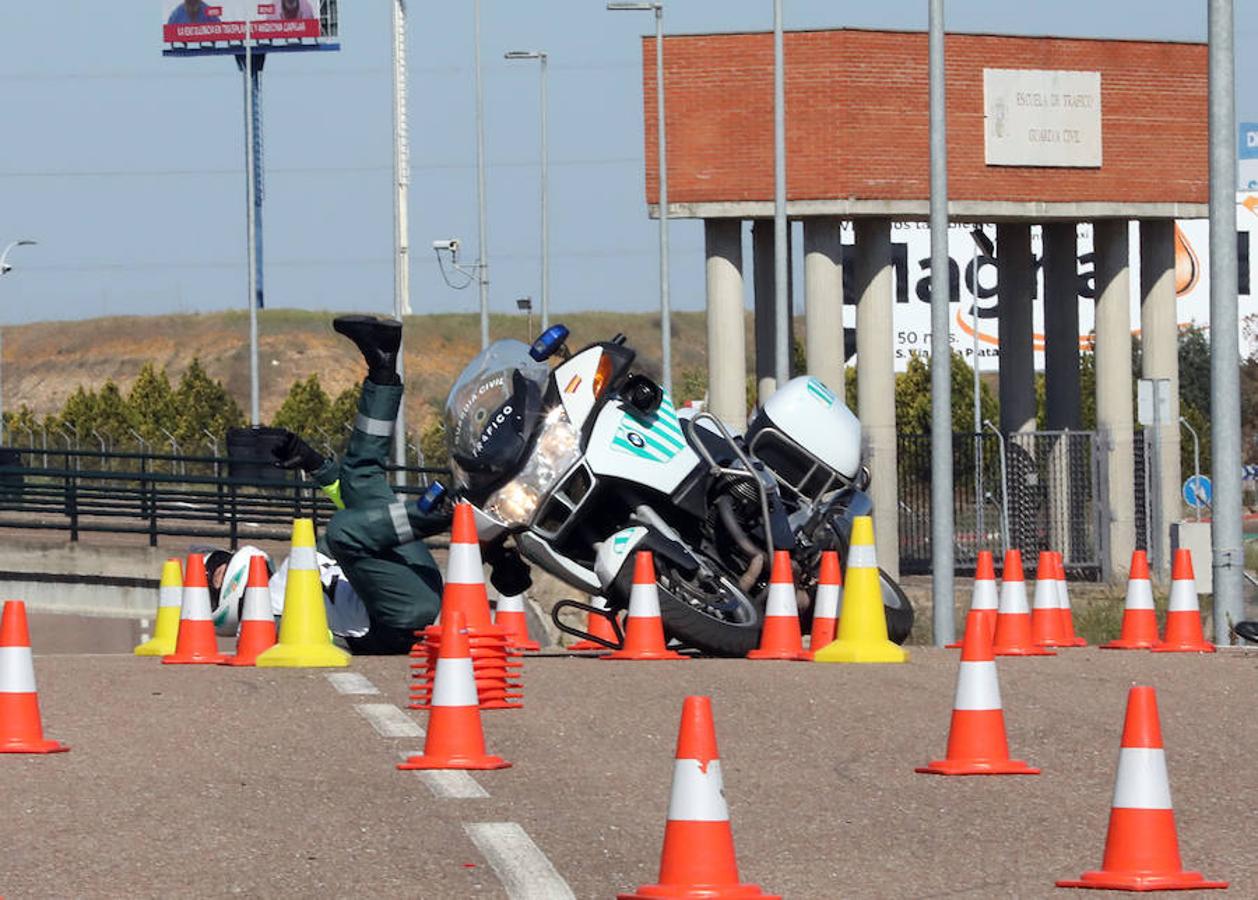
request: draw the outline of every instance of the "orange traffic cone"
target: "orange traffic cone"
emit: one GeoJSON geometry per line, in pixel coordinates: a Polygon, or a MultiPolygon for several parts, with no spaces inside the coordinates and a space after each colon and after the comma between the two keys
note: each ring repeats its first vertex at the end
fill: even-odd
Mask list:
{"type": "Polygon", "coordinates": [[[455,609],[444,617],[440,654],[437,662],[428,725],[423,755],[411,755],[396,767],[402,770],[431,769],[454,769],[475,770],[508,768],[511,764],[486,752],[466,622],[463,611],[455,609]]]}
{"type": "Polygon", "coordinates": [[[441,610],[443,617],[448,609],[462,611],[469,628],[482,628],[492,625],[474,512],[469,502],[460,502],[455,505],[441,610]]]}
{"type": "Polygon", "coordinates": [[[1088,645],[1086,639],[1076,634],[1073,621],[1073,616],[1063,555],[1061,551],[1053,551],[1055,563],[1057,585],[1059,590],[1059,600],[1058,604],[1062,621],[1063,634],[1068,646],[1082,647],[1088,645]]]}
{"type": "Polygon", "coordinates": [[[181,618],[174,654],[162,658],[163,664],[218,664],[226,661],[227,657],[218,652],[216,635],[211,619],[211,607],[204,560],[201,554],[193,553],[188,556],[182,593],[181,618]]]}
{"type": "Polygon", "coordinates": [[[996,667],[990,634],[982,621],[975,618],[981,612],[972,610],[968,615],[956,687],[946,758],[915,769],[919,773],[947,775],[1037,775],[1041,770],[1029,766],[1023,761],[1010,759],[996,667]]]}
{"type": "Polygon", "coordinates": [[[1031,620],[1032,641],[1036,646],[1058,647],[1067,646],[1059,603],[1060,595],[1056,573],[1055,559],[1051,551],[1041,551],[1039,555],[1031,620]]]}
{"type": "Polygon", "coordinates": [[[746,658],[754,660],[770,659],[775,660],[804,660],[812,658],[804,652],[795,590],[789,553],[784,550],[775,550],[762,631],[759,647],[749,652],[746,658]]]}
{"type": "Polygon", "coordinates": [[[1164,639],[1151,648],[1153,652],[1215,652],[1215,646],[1204,639],[1191,553],[1187,548],[1177,548],[1174,553],[1172,571],[1172,581],[1166,618],[1164,639]]]}
{"type": "Polygon", "coordinates": [[[1146,551],[1138,548],[1132,553],[1129,579],[1127,588],[1121,632],[1118,639],[1102,645],[1100,649],[1149,649],[1158,642],[1158,631],[1146,551]]]}
{"type": "Polygon", "coordinates": [[[710,697],[689,695],[684,701],[674,767],[670,801],[664,837],[658,883],[640,886],[635,892],[618,894],[619,900],[645,900],[649,898],[768,898],[757,885],[740,883],[714,728],[710,697]]]}
{"type": "Polygon", "coordinates": [[[266,558],[260,555],[251,556],[235,656],[227,657],[225,664],[233,666],[254,666],[258,655],[276,644],[277,632],[272,607],[266,558]]]}
{"type": "MultiPolygon", "coordinates": [[[[622,640],[616,633],[614,626],[607,616],[587,612],[586,632],[593,636],[601,638],[616,646],[622,640]]],[[[607,652],[610,648],[591,640],[583,639],[565,648],[570,652],[579,652],[592,651],[607,652]]],[[[601,597],[595,597],[590,601],[593,606],[603,609],[607,609],[606,601],[601,597]]]]}
{"type": "Polygon", "coordinates": [[[523,595],[499,596],[495,616],[495,624],[506,629],[509,646],[517,650],[532,652],[540,651],[540,644],[529,638],[523,595]]]}
{"type": "Polygon", "coordinates": [[[1143,891],[1227,888],[1228,882],[1207,881],[1199,872],[1183,871],[1179,849],[1154,687],[1132,686],[1129,692],[1113,799],[1101,870],[1084,872],[1079,880],[1056,881],[1058,887],[1143,891]]]}
{"type": "MultiPolygon", "coordinates": [[[[998,593],[995,580],[993,555],[990,551],[982,550],[978,554],[970,608],[970,613],[978,613],[977,617],[967,615],[966,622],[967,634],[971,622],[977,623],[986,629],[989,639],[994,633],[998,608],[998,593]]],[[[960,648],[963,644],[963,640],[946,645],[947,648],[960,648]]]]}
{"type": "Polygon", "coordinates": [[[1005,554],[999,605],[993,639],[993,651],[996,656],[1007,655],[1011,656],[1056,655],[1054,651],[1035,646],[1032,640],[1030,619],[1020,552],[1016,550],[1008,550],[1005,554]]]}
{"type": "Polygon", "coordinates": [[[44,738],[34,674],[32,654],[24,602],[16,600],[5,601],[0,619],[0,753],[20,753],[43,754],[68,751],[69,747],[57,741],[44,738]]]}
{"type": "Polygon", "coordinates": [[[822,552],[815,597],[813,619],[809,643],[809,650],[805,652],[805,658],[811,660],[816,650],[833,642],[836,638],[842,595],[842,579],[840,563],[837,552],[831,550],[822,552]]]}
{"type": "Polygon", "coordinates": [[[667,649],[660,614],[656,581],[652,554],[648,551],[637,551],[635,557],[635,567],[623,648],[599,658],[606,660],[682,660],[688,657],[667,649]]]}

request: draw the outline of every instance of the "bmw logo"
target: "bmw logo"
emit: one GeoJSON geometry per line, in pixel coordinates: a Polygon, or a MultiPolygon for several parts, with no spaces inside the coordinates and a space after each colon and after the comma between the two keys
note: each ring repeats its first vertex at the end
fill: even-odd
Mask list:
{"type": "Polygon", "coordinates": [[[627,441],[636,448],[641,449],[645,448],[645,440],[641,435],[633,431],[627,433],[627,441]]]}

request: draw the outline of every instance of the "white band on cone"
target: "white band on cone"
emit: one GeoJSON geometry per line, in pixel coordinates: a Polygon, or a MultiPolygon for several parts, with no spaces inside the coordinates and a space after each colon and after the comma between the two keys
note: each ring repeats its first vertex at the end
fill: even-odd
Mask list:
{"type": "Polygon", "coordinates": [[[872,545],[855,545],[849,548],[848,559],[848,569],[857,568],[877,568],[876,551],[872,545]]]}
{"type": "Polygon", "coordinates": [[[1160,748],[1135,748],[1121,747],[1112,805],[1113,808],[1142,809],[1171,809],[1172,805],[1166,767],[1164,750],[1160,748]]]}
{"type": "Polygon", "coordinates": [[[1043,578],[1036,581],[1033,604],[1034,608],[1042,610],[1059,608],[1059,594],[1055,580],[1043,578]]]}
{"type": "Polygon", "coordinates": [[[1005,581],[1001,588],[999,604],[999,612],[1006,614],[1025,614],[1029,612],[1024,581],[1005,581]]]}
{"type": "Polygon", "coordinates": [[[1124,608],[1132,610],[1154,610],[1154,603],[1151,585],[1148,579],[1129,580],[1124,608]]]}
{"type": "Polygon", "coordinates": [[[1168,606],[1168,612],[1195,612],[1199,611],[1198,597],[1194,580],[1181,579],[1173,581],[1170,592],[1168,606]]]}
{"type": "Polygon", "coordinates": [[[986,661],[961,661],[959,670],[953,708],[957,710],[972,711],[1002,710],[1001,700],[995,662],[991,660],[986,661]]]}
{"type": "Polygon", "coordinates": [[[211,607],[208,587],[184,587],[182,590],[181,619],[188,621],[209,621],[211,617],[211,607]]]}
{"type": "Polygon", "coordinates": [[[710,822],[728,821],[729,815],[723,792],[720,760],[710,760],[704,768],[696,759],[676,759],[667,819],[671,821],[687,821],[710,822]]]}
{"type": "Polygon", "coordinates": [[[995,581],[988,579],[975,580],[970,610],[998,610],[998,595],[995,581]]]}
{"type": "Polygon", "coordinates": [[[798,609],[793,584],[782,582],[772,582],[769,587],[768,595],[766,603],[765,617],[793,617],[798,618],[798,609]]]}
{"type": "Polygon", "coordinates": [[[446,577],[446,584],[475,585],[484,584],[482,560],[478,544],[470,543],[450,543],[446,577]]]}
{"type": "Polygon", "coordinates": [[[164,586],[159,588],[159,607],[179,607],[182,603],[182,586],[164,586]]]}
{"type": "Polygon", "coordinates": [[[289,571],[304,570],[317,570],[316,552],[314,546],[293,546],[290,551],[289,562],[289,571]]]}
{"type": "Polygon", "coordinates": [[[0,693],[34,693],[36,689],[33,668],[31,647],[7,647],[0,647],[0,693]]]}
{"type": "Polygon", "coordinates": [[[660,612],[656,585],[652,583],[639,584],[634,582],[631,591],[628,616],[634,618],[655,618],[660,616],[660,612]]]}
{"type": "Polygon", "coordinates": [[[497,604],[497,612],[524,612],[523,595],[500,595],[497,604]]]}
{"type": "Polygon", "coordinates": [[[244,594],[243,609],[241,615],[241,621],[268,621],[273,619],[271,595],[268,587],[247,587],[244,594]]]}
{"type": "Polygon", "coordinates": [[[1067,581],[1063,573],[1059,573],[1059,577],[1055,580],[1058,588],[1058,607],[1065,610],[1071,610],[1071,604],[1068,589],[1067,581]]]}
{"type": "Polygon", "coordinates": [[[841,594],[841,586],[832,584],[818,584],[816,592],[816,602],[814,618],[821,618],[830,619],[837,618],[838,614],[841,594]]]}
{"type": "Polygon", "coordinates": [[[475,682],[473,662],[470,658],[446,659],[438,658],[431,705],[447,707],[473,707],[479,704],[475,682]]]}

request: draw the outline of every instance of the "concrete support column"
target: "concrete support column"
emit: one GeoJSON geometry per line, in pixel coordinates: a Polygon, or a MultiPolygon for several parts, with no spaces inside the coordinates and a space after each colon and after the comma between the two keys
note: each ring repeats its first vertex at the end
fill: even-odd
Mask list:
{"type": "Polygon", "coordinates": [[[1096,292],[1095,329],[1096,414],[1102,456],[1101,465],[1103,525],[1102,534],[1102,565],[1105,576],[1113,581],[1125,580],[1135,539],[1134,475],[1129,252],[1128,247],[1128,222],[1124,220],[1101,220],[1094,223],[1095,274],[1096,292]]]}
{"type": "Polygon", "coordinates": [[[803,223],[805,298],[805,345],[807,372],[820,380],[840,397],[844,397],[844,337],[842,316],[843,294],[841,263],[840,219],[828,217],[806,218],[803,223]]]}
{"type": "Polygon", "coordinates": [[[1161,512],[1161,533],[1149,535],[1149,551],[1155,556],[1162,578],[1169,578],[1170,543],[1170,524],[1179,519],[1181,510],[1180,490],[1181,486],[1179,406],[1178,341],[1175,283],[1174,221],[1170,220],[1148,220],[1140,223],[1140,254],[1142,375],[1146,378],[1167,379],[1171,408],[1167,417],[1151,440],[1159,441],[1160,486],[1150,481],[1150,495],[1156,493],[1161,512]]]}
{"type": "Polygon", "coordinates": [[[747,419],[746,398],[745,310],[742,258],[741,219],[708,219],[704,221],[706,261],[706,316],[708,351],[708,409],[730,427],[739,430],[745,427],[747,419]]]}
{"type": "MultiPolygon", "coordinates": [[[[1046,426],[1048,431],[1077,431],[1081,429],[1080,352],[1079,341],[1077,235],[1075,222],[1046,224],[1042,226],[1044,294],[1046,426]]],[[[1081,548],[1076,546],[1076,538],[1086,530],[1084,499],[1080,492],[1089,463],[1081,437],[1065,436],[1052,441],[1048,468],[1049,546],[1063,553],[1067,564],[1075,563],[1081,548]]]]}
{"type": "Polygon", "coordinates": [[[1020,223],[997,224],[998,317],[999,327],[999,398],[1001,431],[1007,434],[1034,430],[1036,426],[1036,402],[1034,378],[1032,300],[1034,289],[1034,272],[1029,225],[1020,223]]]}
{"type": "Polygon", "coordinates": [[[857,300],[857,412],[862,424],[865,462],[872,474],[871,489],[878,564],[894,578],[899,579],[898,493],[893,330],[893,300],[890,219],[859,219],[855,223],[855,292],[857,300]]]}
{"type": "Polygon", "coordinates": [[[753,268],[755,369],[757,385],[757,403],[763,405],[776,389],[776,380],[774,372],[776,331],[774,277],[774,224],[772,220],[755,220],[752,227],[753,249],[753,268]]]}

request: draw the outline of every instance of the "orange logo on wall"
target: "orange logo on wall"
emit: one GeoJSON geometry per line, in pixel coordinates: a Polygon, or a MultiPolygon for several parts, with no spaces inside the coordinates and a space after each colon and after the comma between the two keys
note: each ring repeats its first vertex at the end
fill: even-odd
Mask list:
{"type": "MultiPolygon", "coordinates": [[[[1182,296],[1192,291],[1197,285],[1200,279],[1200,261],[1177,223],[1174,227],[1175,275],[1175,289],[1177,297],[1182,296]]],[[[1248,206],[1252,198],[1248,198],[1244,204],[1248,206]]]]}

